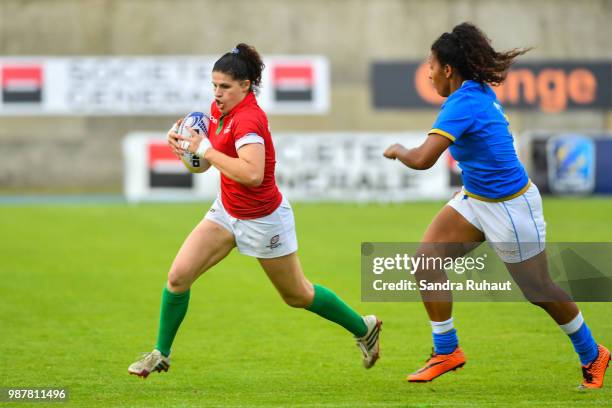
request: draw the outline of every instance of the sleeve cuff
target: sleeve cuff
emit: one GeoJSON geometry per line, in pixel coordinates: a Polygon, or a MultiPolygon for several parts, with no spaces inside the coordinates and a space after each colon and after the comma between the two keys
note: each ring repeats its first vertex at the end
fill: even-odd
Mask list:
{"type": "Polygon", "coordinates": [[[428,133],[428,135],[433,134],[437,134],[447,138],[453,142],[457,139],[451,134],[447,132],[440,129],[434,128],[435,129],[431,129],[428,133]]]}
{"type": "Polygon", "coordinates": [[[260,144],[265,145],[264,140],[261,136],[255,133],[248,133],[242,137],[237,140],[236,139],[235,146],[237,152],[242,146],[243,146],[247,144],[260,144]]]}

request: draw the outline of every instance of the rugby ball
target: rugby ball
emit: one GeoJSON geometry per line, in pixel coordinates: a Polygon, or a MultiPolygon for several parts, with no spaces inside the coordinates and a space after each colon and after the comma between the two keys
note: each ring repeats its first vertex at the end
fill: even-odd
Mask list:
{"type": "MultiPolygon", "coordinates": [[[[204,138],[208,138],[208,132],[210,123],[210,119],[208,115],[202,112],[191,112],[185,116],[177,132],[179,134],[186,137],[191,137],[190,131],[186,128],[187,126],[191,128],[199,134],[203,135],[204,138]]],[[[183,155],[183,160],[197,172],[202,172],[206,170],[210,167],[210,163],[206,160],[195,155],[189,152],[185,152],[183,155]]],[[[182,141],[182,147],[186,150],[190,142],[182,141]]]]}

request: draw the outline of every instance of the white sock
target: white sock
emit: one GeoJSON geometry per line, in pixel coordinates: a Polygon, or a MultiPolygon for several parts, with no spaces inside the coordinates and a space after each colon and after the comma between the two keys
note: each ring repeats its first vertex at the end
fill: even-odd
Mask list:
{"type": "Polygon", "coordinates": [[[452,316],[450,319],[441,322],[431,321],[430,322],[432,328],[432,332],[436,334],[440,334],[445,333],[453,329],[454,327],[453,320],[452,316]]]}
{"type": "Polygon", "coordinates": [[[568,323],[567,324],[559,325],[562,330],[568,335],[569,335],[578,331],[584,322],[584,321],[583,317],[580,311],[577,316],[568,323]]]}

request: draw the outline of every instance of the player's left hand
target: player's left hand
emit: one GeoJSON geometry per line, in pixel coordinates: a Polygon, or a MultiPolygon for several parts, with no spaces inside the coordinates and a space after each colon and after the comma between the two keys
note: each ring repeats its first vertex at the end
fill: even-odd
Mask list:
{"type": "Polygon", "coordinates": [[[405,148],[402,144],[395,143],[387,148],[383,154],[383,156],[389,159],[393,159],[394,160],[398,158],[402,150],[405,150],[405,148]]]}
{"type": "Polygon", "coordinates": [[[190,132],[190,137],[184,136],[177,134],[180,146],[180,149],[182,153],[188,152],[202,157],[207,150],[212,147],[208,138],[200,134],[188,126],[184,126],[190,132]]]}
{"type": "Polygon", "coordinates": [[[179,119],[169,130],[167,133],[167,142],[172,151],[176,157],[180,159],[181,155],[179,143],[179,140],[177,139],[179,127],[183,119],[179,119]]]}

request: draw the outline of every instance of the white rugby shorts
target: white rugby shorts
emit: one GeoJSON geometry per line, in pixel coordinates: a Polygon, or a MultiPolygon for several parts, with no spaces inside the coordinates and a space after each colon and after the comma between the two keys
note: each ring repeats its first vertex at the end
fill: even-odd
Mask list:
{"type": "Polygon", "coordinates": [[[531,183],[526,192],[519,196],[506,201],[494,202],[483,201],[467,196],[463,190],[449,201],[448,205],[455,209],[469,222],[484,233],[486,239],[503,261],[507,263],[518,263],[531,258],[545,250],[546,226],[543,213],[541,196],[535,184],[531,183]]]}
{"type": "Polygon", "coordinates": [[[284,256],[296,252],[298,248],[294,217],[291,206],[284,196],[279,206],[273,213],[260,218],[244,220],[238,219],[229,215],[223,206],[221,199],[217,197],[204,218],[214,222],[225,228],[234,235],[238,251],[242,254],[258,258],[274,258],[284,256]]]}

